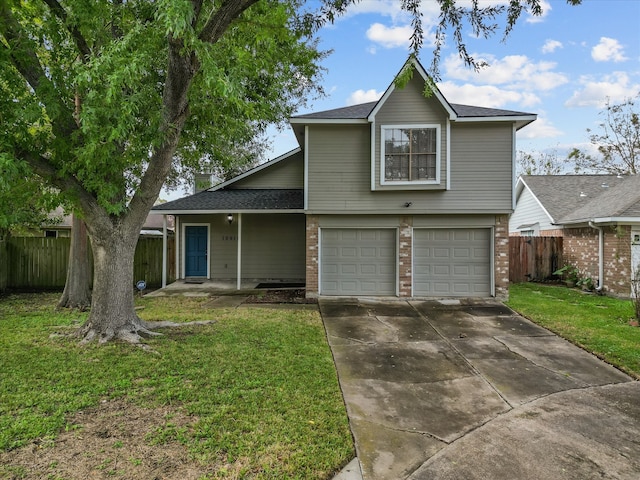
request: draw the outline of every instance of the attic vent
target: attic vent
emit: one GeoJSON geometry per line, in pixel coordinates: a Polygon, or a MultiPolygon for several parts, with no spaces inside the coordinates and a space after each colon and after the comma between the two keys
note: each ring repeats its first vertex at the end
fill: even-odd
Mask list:
{"type": "Polygon", "coordinates": [[[580,192],[580,197],[587,197],[587,194],[584,192],[580,192]]]}

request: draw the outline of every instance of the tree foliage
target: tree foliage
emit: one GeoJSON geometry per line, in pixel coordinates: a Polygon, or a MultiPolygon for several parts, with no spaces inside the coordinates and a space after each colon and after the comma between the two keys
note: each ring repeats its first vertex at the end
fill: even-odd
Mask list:
{"type": "Polygon", "coordinates": [[[564,166],[564,162],[559,159],[556,151],[550,152],[530,152],[520,151],[518,152],[516,169],[517,175],[558,175],[563,173],[564,166]]]}
{"type": "Polygon", "coordinates": [[[598,125],[599,131],[594,133],[591,129],[587,129],[591,144],[597,149],[598,155],[593,155],[576,148],[569,153],[568,161],[574,165],[576,171],[583,172],[618,174],[635,174],[640,173],[640,110],[637,109],[640,93],[633,99],[628,99],[618,104],[611,104],[608,100],[604,109],[600,114],[604,118],[598,125]]]}

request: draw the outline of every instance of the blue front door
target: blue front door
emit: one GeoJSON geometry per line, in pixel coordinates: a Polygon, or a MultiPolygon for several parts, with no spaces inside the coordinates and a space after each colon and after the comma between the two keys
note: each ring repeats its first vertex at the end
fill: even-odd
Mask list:
{"type": "Polygon", "coordinates": [[[208,238],[208,230],[206,226],[185,226],[185,277],[207,277],[207,260],[208,238]]]}

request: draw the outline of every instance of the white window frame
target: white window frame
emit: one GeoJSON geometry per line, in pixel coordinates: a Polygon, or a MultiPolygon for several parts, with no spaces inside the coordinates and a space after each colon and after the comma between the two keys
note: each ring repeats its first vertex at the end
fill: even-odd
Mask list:
{"type": "Polygon", "coordinates": [[[402,125],[380,125],[380,184],[389,186],[400,185],[438,185],[441,181],[441,145],[442,141],[441,134],[441,124],[404,124],[402,125]],[[385,129],[436,129],[436,159],[435,164],[436,174],[435,179],[425,180],[396,181],[390,180],[386,180],[385,175],[385,129]]]}

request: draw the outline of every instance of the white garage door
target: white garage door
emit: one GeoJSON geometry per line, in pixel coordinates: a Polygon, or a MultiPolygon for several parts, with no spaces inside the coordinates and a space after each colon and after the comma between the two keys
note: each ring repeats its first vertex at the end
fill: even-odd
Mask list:
{"type": "Polygon", "coordinates": [[[414,296],[487,296],[491,295],[490,245],[491,229],[414,229],[414,296]]]}
{"type": "Polygon", "coordinates": [[[321,240],[321,295],[396,295],[396,229],[331,229],[323,228],[321,240]]]}

